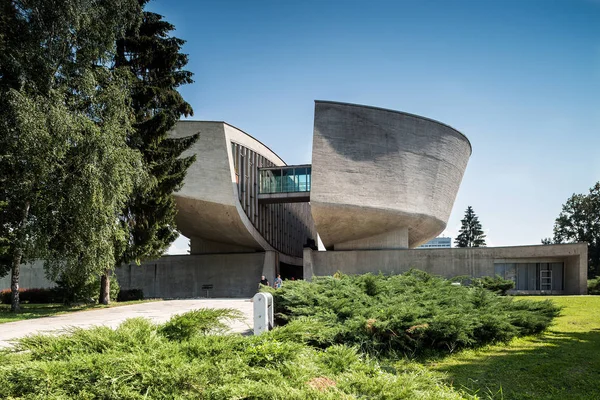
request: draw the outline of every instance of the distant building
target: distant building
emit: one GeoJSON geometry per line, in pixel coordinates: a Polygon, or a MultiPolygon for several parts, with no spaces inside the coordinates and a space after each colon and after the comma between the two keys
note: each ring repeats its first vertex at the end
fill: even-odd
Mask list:
{"type": "Polygon", "coordinates": [[[451,238],[449,237],[436,237],[428,242],[421,245],[417,247],[418,249],[429,248],[451,248],[451,238]]]}

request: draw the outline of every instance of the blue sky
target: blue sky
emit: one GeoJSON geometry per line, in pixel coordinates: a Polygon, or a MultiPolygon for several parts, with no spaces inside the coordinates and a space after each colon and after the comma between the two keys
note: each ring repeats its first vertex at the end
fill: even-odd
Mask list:
{"type": "MultiPolygon", "coordinates": [[[[179,1],[155,0],[148,8],[165,16],[177,28],[175,35],[187,41],[183,51],[189,54],[188,69],[195,73],[195,83],[180,90],[195,109],[194,119],[227,121],[261,140],[290,164],[310,162],[315,99],[358,103],[415,113],[447,123],[464,133],[473,144],[473,151],[445,233],[455,237],[466,206],[472,205],[488,235],[488,245],[538,244],[542,237],[552,236],[553,223],[570,194],[584,192],[600,178],[600,0],[442,1],[357,1],[351,0],[311,1],[179,1]]],[[[170,252],[188,250],[184,240],[179,240],[170,252]]]]}

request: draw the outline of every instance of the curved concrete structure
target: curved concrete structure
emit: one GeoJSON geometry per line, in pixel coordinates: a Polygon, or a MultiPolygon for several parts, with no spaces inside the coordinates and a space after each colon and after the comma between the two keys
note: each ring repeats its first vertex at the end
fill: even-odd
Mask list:
{"type": "Polygon", "coordinates": [[[182,189],[175,194],[178,209],[177,224],[181,232],[191,240],[191,254],[278,251],[281,255],[281,261],[292,264],[301,264],[302,246],[308,238],[316,237],[308,204],[258,204],[257,188],[258,184],[257,172],[259,167],[286,165],[284,161],[262,143],[238,129],[223,122],[180,121],[171,133],[172,137],[184,137],[200,132],[200,139],[182,155],[196,154],[196,161],[189,167],[182,189]]]}
{"type": "Polygon", "coordinates": [[[326,248],[336,250],[413,248],[438,235],[445,228],[471,152],[471,146],[467,138],[455,129],[433,120],[411,114],[371,107],[334,102],[316,101],[313,142],[311,210],[319,234],[326,248]]]}
{"type": "MultiPolygon", "coordinates": [[[[410,249],[436,236],[445,228],[471,152],[470,143],[464,135],[447,125],[415,115],[372,107],[332,102],[316,101],[312,165],[288,165],[265,145],[242,131],[224,122],[180,121],[171,133],[173,137],[184,137],[200,132],[200,138],[183,156],[195,154],[197,158],[188,170],[182,189],[175,194],[178,209],[177,224],[181,232],[190,239],[190,255],[166,256],[146,262],[141,266],[125,265],[116,270],[122,289],[142,289],[146,297],[176,298],[195,297],[250,297],[254,295],[261,275],[272,281],[279,274],[285,279],[310,279],[315,275],[329,275],[339,271],[349,274],[371,272],[398,273],[414,268],[449,277],[463,275],[475,277],[500,275],[514,281],[518,291],[530,294],[586,294],[587,244],[581,244],[461,249],[410,249]],[[317,229],[327,249],[340,251],[317,251],[314,241],[317,229]]],[[[55,284],[44,279],[43,266],[39,263],[22,269],[23,279],[32,287],[47,287],[55,284]]],[[[0,281],[0,289],[11,286],[8,278],[0,281]]]]}

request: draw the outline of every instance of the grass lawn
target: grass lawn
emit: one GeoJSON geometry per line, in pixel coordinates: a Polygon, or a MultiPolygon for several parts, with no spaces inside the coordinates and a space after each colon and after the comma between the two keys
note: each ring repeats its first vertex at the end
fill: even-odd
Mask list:
{"type": "Polygon", "coordinates": [[[495,399],[600,399],[600,296],[546,296],[544,297],[526,297],[530,299],[550,299],[563,308],[561,315],[544,334],[515,339],[507,345],[496,345],[477,350],[464,351],[440,360],[431,361],[427,364],[431,369],[447,373],[447,380],[456,388],[470,394],[476,394],[482,398],[495,399]]]}
{"type": "Polygon", "coordinates": [[[10,312],[10,305],[4,304],[0,304],[0,324],[9,322],[13,322],[21,320],[52,316],[71,312],[96,309],[111,307],[115,307],[142,303],[155,300],[137,300],[139,301],[117,302],[113,302],[109,305],[89,305],[67,306],[60,304],[21,304],[21,313],[15,314],[10,312]]]}

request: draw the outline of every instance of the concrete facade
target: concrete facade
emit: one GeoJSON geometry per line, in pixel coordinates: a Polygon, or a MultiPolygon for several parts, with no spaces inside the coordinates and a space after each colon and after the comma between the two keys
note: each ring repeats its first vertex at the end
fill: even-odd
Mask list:
{"type": "MultiPolygon", "coordinates": [[[[134,264],[124,265],[116,269],[115,273],[121,289],[142,289],[145,297],[170,299],[177,298],[223,297],[246,298],[252,297],[256,292],[261,275],[274,276],[278,272],[279,254],[273,251],[262,252],[222,254],[184,255],[164,256],[156,260],[145,262],[138,266],[134,264]],[[213,285],[211,290],[202,289],[203,285],[213,285]]],[[[42,261],[21,265],[20,288],[48,288],[56,286],[55,282],[46,279],[42,261]]],[[[0,290],[10,289],[10,275],[0,278],[0,290]]]]}
{"type": "Polygon", "coordinates": [[[156,260],[139,265],[127,265],[116,269],[117,278],[122,289],[142,289],[146,298],[165,298],[232,297],[247,298],[251,297],[256,293],[261,274],[265,268],[266,253],[257,253],[247,254],[216,254],[194,255],[178,255],[164,256],[156,260]],[[211,290],[201,289],[205,285],[213,285],[211,290]]]}
{"type": "Polygon", "coordinates": [[[587,294],[587,243],[574,244],[496,247],[437,249],[373,250],[335,251],[316,251],[305,248],[304,259],[304,275],[306,280],[313,276],[332,275],[338,270],[347,274],[360,274],[369,272],[389,274],[400,274],[413,268],[448,278],[466,275],[474,277],[495,276],[495,265],[501,263],[564,262],[564,290],[552,290],[547,292],[555,294],[587,294]]]}
{"type": "MultiPolygon", "coordinates": [[[[35,262],[21,265],[19,284],[20,288],[46,288],[53,287],[57,284],[47,279],[45,273],[42,261],[37,261],[35,262]]],[[[6,276],[0,278],[0,290],[10,289],[11,285],[10,271],[6,276]]]]}
{"type": "Polygon", "coordinates": [[[445,228],[471,152],[470,142],[463,134],[444,124],[419,116],[385,109],[341,103],[316,101],[313,146],[313,174],[310,200],[313,217],[322,242],[329,250],[413,248],[437,236],[445,228]]]}

